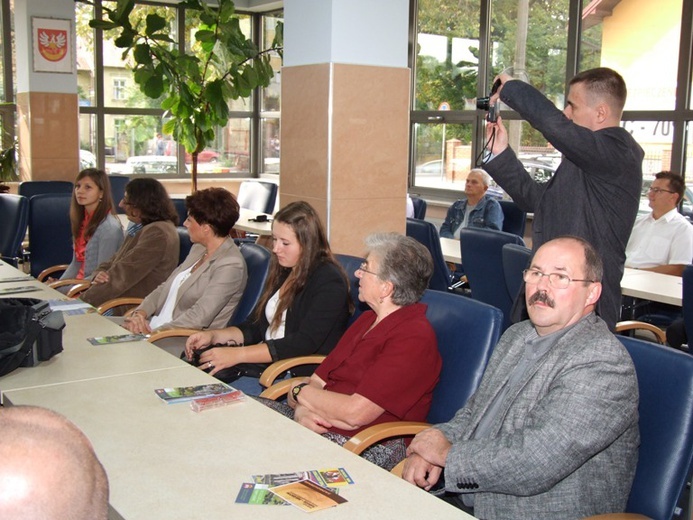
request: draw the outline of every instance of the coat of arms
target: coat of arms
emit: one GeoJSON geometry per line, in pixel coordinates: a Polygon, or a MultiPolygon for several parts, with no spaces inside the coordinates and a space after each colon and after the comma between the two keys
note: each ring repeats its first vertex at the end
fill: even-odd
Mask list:
{"type": "Polygon", "coordinates": [[[63,30],[49,29],[39,29],[38,34],[38,48],[40,55],[48,61],[55,62],[62,60],[67,55],[67,31],[63,30]]]}

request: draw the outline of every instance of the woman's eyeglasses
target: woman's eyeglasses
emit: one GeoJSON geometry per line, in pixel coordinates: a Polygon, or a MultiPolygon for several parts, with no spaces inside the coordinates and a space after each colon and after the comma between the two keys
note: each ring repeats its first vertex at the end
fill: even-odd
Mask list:
{"type": "Polygon", "coordinates": [[[360,264],[359,269],[360,271],[371,274],[377,276],[379,275],[375,272],[368,270],[367,267],[368,266],[367,262],[364,262],[360,264]]]}

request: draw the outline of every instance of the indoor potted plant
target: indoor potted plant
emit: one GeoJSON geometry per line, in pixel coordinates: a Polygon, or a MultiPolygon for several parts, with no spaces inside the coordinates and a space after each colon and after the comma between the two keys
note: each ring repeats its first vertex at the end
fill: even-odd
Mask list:
{"type": "Polygon", "coordinates": [[[146,96],[156,99],[164,95],[161,107],[166,111],[163,132],[172,135],[192,157],[192,190],[197,190],[197,172],[198,154],[214,141],[217,128],[228,124],[229,100],[249,97],[255,88],[268,85],[274,73],[270,60],[273,52],[282,55],[283,25],[278,23],[273,41],[269,49],[261,50],[243,34],[232,0],[218,0],[218,6],[208,6],[205,0],[185,0],[179,4],[199,16],[193,53],[181,53],[169,33],[169,25],[165,18],[155,13],[150,13],[143,19],[130,16],[135,5],[135,0],[117,0],[113,9],[103,5],[104,17],[89,21],[92,27],[104,30],[116,30],[120,33],[115,42],[117,47],[124,49],[123,58],[131,54],[135,81],[146,96]]]}

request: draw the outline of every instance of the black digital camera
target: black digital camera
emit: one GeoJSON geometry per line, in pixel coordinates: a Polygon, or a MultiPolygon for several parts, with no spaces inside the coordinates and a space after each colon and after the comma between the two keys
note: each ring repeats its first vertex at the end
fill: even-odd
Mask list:
{"type": "Polygon", "coordinates": [[[490,103],[490,99],[497,91],[501,84],[500,79],[497,79],[494,83],[492,87],[491,91],[489,95],[485,97],[477,98],[476,105],[477,109],[484,110],[488,112],[487,117],[487,121],[492,122],[496,121],[498,115],[495,104],[491,105],[490,103]]]}

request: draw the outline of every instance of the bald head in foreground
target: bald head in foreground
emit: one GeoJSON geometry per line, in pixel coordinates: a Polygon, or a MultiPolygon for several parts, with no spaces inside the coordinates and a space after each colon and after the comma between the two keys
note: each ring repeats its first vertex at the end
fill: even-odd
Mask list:
{"type": "Polygon", "coordinates": [[[108,515],[108,502],[109,490],[107,476],[88,439],[75,425],[61,415],[43,408],[18,406],[0,409],[0,519],[10,520],[106,520],[108,515]]]}

